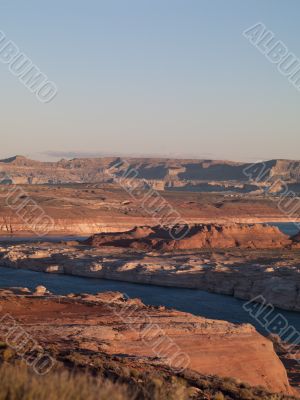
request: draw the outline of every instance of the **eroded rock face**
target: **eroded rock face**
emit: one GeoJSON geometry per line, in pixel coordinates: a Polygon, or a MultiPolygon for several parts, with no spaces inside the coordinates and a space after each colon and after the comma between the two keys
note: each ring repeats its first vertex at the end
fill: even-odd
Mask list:
{"type": "MultiPolygon", "coordinates": [[[[121,187],[111,184],[94,184],[84,184],[71,186],[27,185],[23,188],[0,184],[0,240],[2,235],[43,235],[47,233],[57,236],[62,235],[69,235],[88,236],[102,232],[125,232],[137,226],[143,226],[159,224],[164,220],[163,214],[168,214],[168,208],[157,216],[153,215],[151,205],[146,212],[142,200],[134,201],[129,193],[121,187]],[[52,218],[47,225],[40,216],[41,212],[52,218]],[[40,207],[32,214],[32,201],[40,207]],[[8,204],[13,204],[13,210],[8,204]]],[[[252,196],[251,197],[228,194],[220,195],[203,193],[187,192],[183,194],[174,191],[164,195],[170,207],[178,213],[184,221],[191,225],[196,224],[228,224],[228,222],[245,224],[275,222],[290,222],[290,218],[280,210],[277,199],[252,196]]],[[[146,198],[154,191],[150,188],[145,194],[146,198]]]]}
{"type": "Polygon", "coordinates": [[[74,247],[63,244],[39,243],[41,244],[28,244],[10,245],[0,248],[0,266],[12,268],[59,274],[63,274],[93,278],[110,279],[128,282],[183,288],[199,289],[221,294],[231,295],[239,299],[248,300],[261,295],[270,303],[279,308],[287,310],[300,311],[300,252],[296,249],[275,249],[263,250],[241,249],[237,248],[228,250],[204,249],[200,250],[174,251],[167,254],[159,252],[143,252],[128,248],[106,246],[94,247],[79,245],[74,247]]]}
{"type": "Polygon", "coordinates": [[[104,233],[92,236],[86,243],[92,246],[103,246],[130,247],[135,249],[148,250],[162,250],[166,251],[182,249],[183,250],[213,248],[259,248],[263,249],[276,248],[281,248],[291,244],[291,240],[276,227],[260,224],[229,224],[225,225],[211,224],[200,224],[191,226],[189,231],[183,239],[179,240],[172,240],[167,227],[137,227],[127,232],[106,234],[104,233]]]}
{"type": "MultiPolygon", "coordinates": [[[[48,297],[47,301],[34,296],[15,296],[12,292],[0,290],[0,309],[3,314],[9,313],[18,321],[22,321],[22,328],[32,337],[46,348],[54,345],[58,349],[71,351],[74,347],[113,355],[122,354],[126,357],[134,357],[144,363],[155,362],[178,368],[188,368],[204,374],[234,377],[252,385],[261,385],[272,391],[292,393],[287,377],[286,371],[274,351],[272,342],[258,334],[252,326],[247,324],[237,325],[222,321],[211,320],[185,313],[158,307],[147,307],[139,299],[128,299],[120,293],[107,293],[96,295],[78,295],[54,297],[48,297]]],[[[0,328],[0,336],[5,334],[0,328]]]]}
{"type": "Polygon", "coordinates": [[[43,162],[31,160],[22,156],[16,156],[1,161],[0,182],[7,183],[9,177],[16,183],[21,184],[62,183],[107,182],[111,180],[111,175],[106,172],[110,171],[118,176],[125,174],[128,169],[138,172],[132,180],[132,185],[141,180],[146,180],[149,185],[160,190],[167,188],[179,188],[187,191],[191,189],[202,191],[232,191],[240,193],[254,192],[264,188],[269,188],[271,192],[280,192],[284,183],[299,185],[299,178],[300,162],[291,160],[272,160],[254,165],[242,163],[220,160],[174,159],[158,158],[126,158],[126,163],[117,157],[91,158],[81,158],[70,160],[62,160],[58,162],[43,162]]]}

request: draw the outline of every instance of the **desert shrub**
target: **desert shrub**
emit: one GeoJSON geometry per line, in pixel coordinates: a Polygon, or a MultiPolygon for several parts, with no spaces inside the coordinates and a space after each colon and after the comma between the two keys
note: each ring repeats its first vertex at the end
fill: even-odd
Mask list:
{"type": "Polygon", "coordinates": [[[6,365],[0,366],[0,400],[100,400],[129,400],[126,390],[120,385],[114,384],[109,381],[96,379],[84,374],[78,374],[74,375],[66,371],[59,373],[50,373],[44,376],[39,376],[30,371],[26,366],[18,365],[19,366],[6,365]]]}
{"type": "Polygon", "coordinates": [[[212,399],[217,400],[225,400],[225,399],[224,395],[220,392],[217,392],[214,396],[214,398],[212,399]]]}
{"type": "Polygon", "coordinates": [[[10,361],[13,358],[15,357],[15,352],[11,349],[8,347],[6,347],[2,352],[1,354],[2,360],[8,362],[6,361],[10,361]]]}
{"type": "Polygon", "coordinates": [[[155,400],[187,400],[188,398],[188,392],[185,385],[180,382],[174,382],[169,386],[164,385],[163,381],[160,381],[158,379],[155,385],[150,392],[151,394],[152,392],[152,399],[155,400]]]}
{"type": "Polygon", "coordinates": [[[239,393],[240,398],[243,400],[251,400],[255,398],[253,393],[254,392],[249,389],[245,388],[240,388],[239,393]]]}
{"type": "Polygon", "coordinates": [[[56,353],[57,365],[56,370],[44,376],[38,376],[19,358],[14,355],[11,359],[10,349],[4,346],[0,351],[0,400],[151,400],[201,400],[205,399],[214,400],[288,400],[293,398],[280,394],[270,394],[262,387],[252,387],[235,379],[199,374],[194,371],[186,371],[179,373],[165,367],[146,365],[110,356],[89,351],[73,351],[69,353],[56,353]],[[1,368],[1,360],[5,361],[1,368]]]}
{"type": "Polygon", "coordinates": [[[130,371],[130,376],[137,379],[140,377],[140,372],[137,370],[133,368],[131,368],[130,371]]]}

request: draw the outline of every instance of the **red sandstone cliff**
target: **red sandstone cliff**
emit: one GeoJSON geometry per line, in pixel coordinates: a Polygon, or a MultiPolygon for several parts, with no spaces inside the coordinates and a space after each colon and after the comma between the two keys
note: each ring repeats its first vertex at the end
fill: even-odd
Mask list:
{"type": "Polygon", "coordinates": [[[110,354],[123,354],[125,359],[134,357],[147,364],[155,357],[157,362],[180,368],[179,359],[184,362],[184,366],[203,374],[235,377],[252,385],[261,385],[272,391],[279,392],[292,393],[285,369],[274,351],[272,342],[257,333],[251,325],[236,325],[223,321],[211,320],[178,311],[146,306],[139,300],[128,300],[119,293],[106,293],[94,296],[90,295],[81,295],[69,297],[49,298],[45,301],[43,297],[30,296],[27,292],[26,297],[13,295],[8,291],[1,290],[0,295],[0,308],[2,314],[9,314],[22,324],[22,328],[32,337],[45,347],[54,346],[60,350],[84,349],[91,351],[110,354]]]}
{"type": "Polygon", "coordinates": [[[130,231],[119,233],[103,233],[95,235],[88,239],[86,243],[92,246],[106,246],[127,247],[144,250],[153,250],[194,249],[217,248],[247,248],[266,249],[286,247],[291,244],[291,240],[276,227],[260,224],[230,224],[224,225],[210,224],[192,225],[189,231],[185,237],[179,240],[172,240],[168,227],[137,227],[130,231]]]}

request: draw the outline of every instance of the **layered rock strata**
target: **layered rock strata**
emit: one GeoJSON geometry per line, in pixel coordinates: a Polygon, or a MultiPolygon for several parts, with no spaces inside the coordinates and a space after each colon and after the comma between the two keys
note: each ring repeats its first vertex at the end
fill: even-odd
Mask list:
{"type": "MultiPolygon", "coordinates": [[[[14,330],[18,323],[26,333],[44,348],[55,347],[62,350],[80,349],[114,355],[123,355],[124,360],[132,358],[139,359],[144,363],[155,362],[159,364],[166,364],[174,368],[181,368],[178,362],[181,358],[185,367],[203,374],[234,377],[252,385],[260,385],[275,392],[293,393],[288,381],[286,371],[274,351],[272,342],[258,334],[251,325],[235,325],[227,322],[210,320],[189,314],[163,308],[147,307],[138,300],[128,300],[119,293],[107,293],[94,296],[88,295],[75,295],[64,297],[38,296],[29,294],[16,296],[11,290],[1,291],[0,292],[0,304],[1,314],[9,314],[15,321],[14,330]]],[[[2,326],[0,333],[5,336],[8,328],[2,326]]]]}
{"type": "Polygon", "coordinates": [[[72,275],[93,278],[97,278],[163,286],[198,289],[216,293],[229,295],[246,300],[261,296],[268,302],[277,307],[288,310],[300,311],[300,250],[282,249],[258,250],[245,249],[192,251],[190,250],[165,253],[155,252],[143,252],[128,248],[105,247],[93,248],[77,243],[56,244],[50,243],[33,244],[8,245],[0,247],[0,266],[5,267],[51,273],[72,275]]]}
{"type": "Polygon", "coordinates": [[[162,251],[199,249],[212,248],[241,248],[258,249],[281,248],[291,245],[292,241],[289,237],[281,232],[277,227],[260,224],[229,224],[225,225],[209,224],[199,224],[184,228],[178,225],[177,231],[185,233],[181,239],[175,239],[176,233],[176,227],[137,227],[127,232],[95,235],[88,239],[86,243],[92,246],[104,246],[127,247],[143,250],[158,250],[162,251]]]}

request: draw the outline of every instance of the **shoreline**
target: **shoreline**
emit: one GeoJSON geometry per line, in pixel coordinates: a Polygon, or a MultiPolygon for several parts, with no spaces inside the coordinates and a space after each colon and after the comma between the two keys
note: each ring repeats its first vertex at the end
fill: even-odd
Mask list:
{"type": "Polygon", "coordinates": [[[201,251],[181,251],[160,254],[156,252],[138,252],[131,249],[124,249],[108,247],[97,249],[79,244],[47,243],[25,244],[4,244],[0,250],[0,263],[2,267],[73,276],[111,280],[130,283],[153,285],[162,287],[181,288],[201,290],[211,293],[229,295],[242,300],[250,300],[260,295],[269,303],[280,309],[300,312],[300,281],[299,274],[300,250],[284,250],[280,249],[258,250],[220,249],[201,251]]]}
{"type": "MultiPolygon", "coordinates": [[[[91,224],[87,223],[82,224],[78,223],[76,229],[76,224],[70,224],[68,228],[59,229],[59,223],[54,231],[52,231],[46,235],[41,235],[35,234],[26,228],[21,224],[14,224],[14,231],[11,235],[6,231],[0,229],[0,242],[2,238],[33,239],[39,239],[44,240],[51,239],[58,239],[66,237],[71,239],[74,238],[84,239],[91,235],[99,233],[122,232],[132,229],[137,226],[153,226],[153,219],[144,219],[135,220],[131,223],[115,224],[98,223],[94,221],[91,224]]],[[[275,217],[271,219],[269,218],[240,218],[226,218],[208,219],[200,218],[188,220],[185,221],[190,225],[197,224],[246,224],[299,224],[299,230],[300,228],[300,219],[291,221],[285,218],[275,217]]],[[[38,226],[35,230],[39,231],[38,226]]]]}

